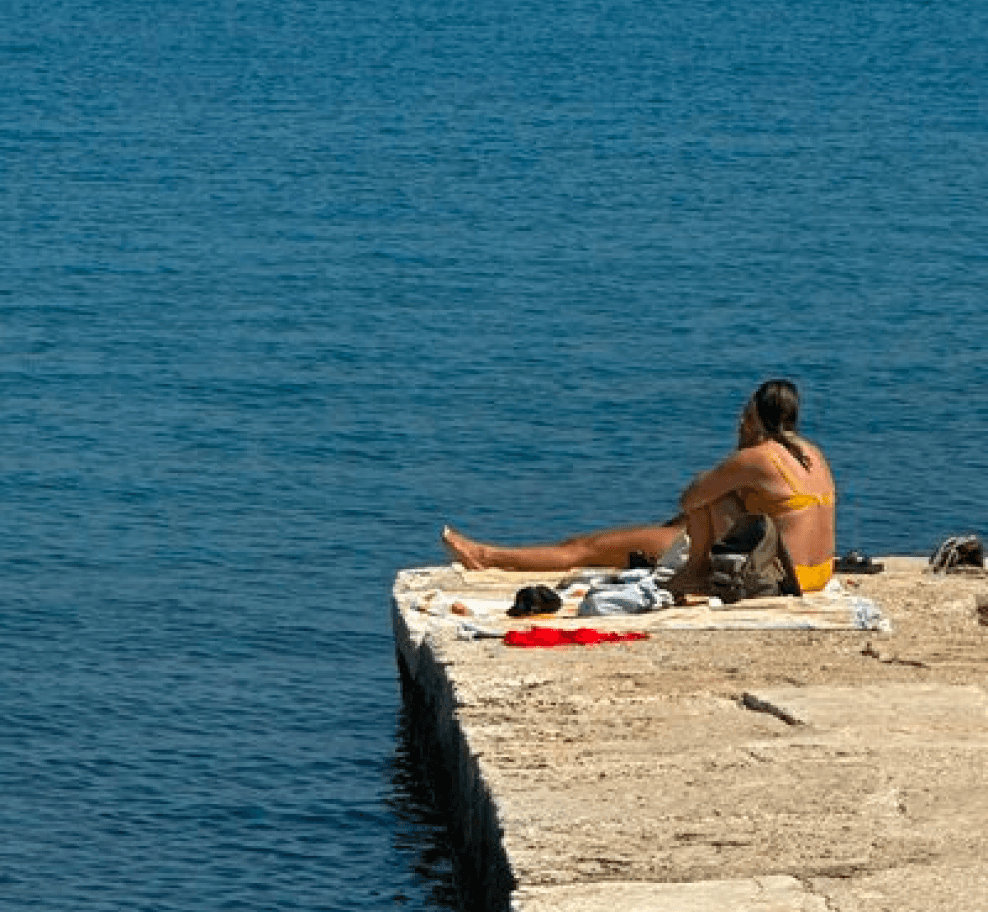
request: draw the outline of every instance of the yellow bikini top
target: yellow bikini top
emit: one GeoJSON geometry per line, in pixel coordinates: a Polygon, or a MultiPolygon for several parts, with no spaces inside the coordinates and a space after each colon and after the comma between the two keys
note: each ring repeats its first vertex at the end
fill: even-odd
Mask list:
{"type": "Polygon", "coordinates": [[[799,511],[815,505],[832,505],[834,501],[834,493],[820,494],[814,494],[802,492],[781,463],[773,456],[769,456],[782,477],[793,491],[792,495],[784,498],[770,497],[760,492],[754,492],[746,496],[744,502],[745,510],[749,513],[762,513],[774,518],[782,514],[799,511]]]}

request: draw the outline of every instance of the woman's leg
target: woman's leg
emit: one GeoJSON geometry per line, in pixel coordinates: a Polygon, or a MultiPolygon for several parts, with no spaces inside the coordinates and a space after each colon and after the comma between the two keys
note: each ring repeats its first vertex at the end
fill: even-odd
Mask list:
{"type": "Polygon", "coordinates": [[[710,565],[710,547],[716,539],[714,531],[714,523],[711,507],[705,506],[687,514],[686,530],[690,540],[690,551],[687,563],[670,579],[664,583],[663,587],[676,594],[684,594],[701,591],[702,582],[708,574],[710,565]]]}
{"type": "Polygon", "coordinates": [[[686,530],[690,540],[690,552],[687,564],[662,586],[677,595],[683,595],[693,592],[701,593],[710,569],[710,553],[712,545],[727,532],[743,511],[743,507],[735,496],[729,495],[720,500],[688,513],[686,517],[686,530]]]}
{"type": "Polygon", "coordinates": [[[558,543],[520,547],[505,547],[477,542],[446,526],[442,533],[442,541],[468,569],[498,568],[508,570],[537,571],[561,571],[583,566],[625,568],[628,564],[629,553],[639,551],[656,558],[669,548],[684,526],[678,520],[666,525],[632,527],[606,530],[572,538],[558,543]]]}

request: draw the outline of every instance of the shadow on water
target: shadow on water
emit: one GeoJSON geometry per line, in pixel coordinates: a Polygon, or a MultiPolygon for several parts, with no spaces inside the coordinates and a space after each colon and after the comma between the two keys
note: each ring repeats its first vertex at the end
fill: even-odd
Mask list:
{"type": "Polygon", "coordinates": [[[429,773],[414,738],[411,713],[403,700],[397,718],[394,753],[384,769],[389,784],[384,803],[394,816],[394,849],[399,858],[406,860],[406,870],[413,873],[421,888],[429,909],[461,911],[464,907],[461,902],[453,847],[444,813],[437,803],[430,787],[429,773]]]}

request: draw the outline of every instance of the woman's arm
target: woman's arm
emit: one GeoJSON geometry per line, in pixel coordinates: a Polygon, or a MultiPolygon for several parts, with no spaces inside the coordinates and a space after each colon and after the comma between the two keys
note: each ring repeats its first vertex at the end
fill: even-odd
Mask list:
{"type": "Polygon", "coordinates": [[[680,499],[680,505],[683,511],[688,513],[709,505],[728,495],[746,489],[759,488],[764,486],[766,474],[761,455],[752,448],[745,448],[734,453],[718,466],[700,475],[685,489],[680,499]]]}

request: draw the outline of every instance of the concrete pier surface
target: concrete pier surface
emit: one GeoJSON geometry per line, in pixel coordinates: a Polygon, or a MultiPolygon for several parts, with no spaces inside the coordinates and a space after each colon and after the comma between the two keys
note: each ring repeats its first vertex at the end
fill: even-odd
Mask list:
{"type": "Polygon", "coordinates": [[[538,580],[554,586],[564,575],[467,572],[456,566],[402,572],[395,583],[393,610],[396,645],[408,697],[429,737],[429,764],[442,801],[446,801],[474,907],[537,912],[652,910],[684,912],[984,912],[988,904],[988,625],[988,570],[932,575],[923,559],[890,557],[879,576],[839,576],[844,601],[874,602],[883,619],[867,630],[843,622],[834,601],[769,600],[715,612],[705,605],[616,619],[557,617],[535,619],[538,625],[648,631],[648,640],[543,649],[512,648],[492,635],[534,624],[503,616],[515,590],[538,580]]]}

